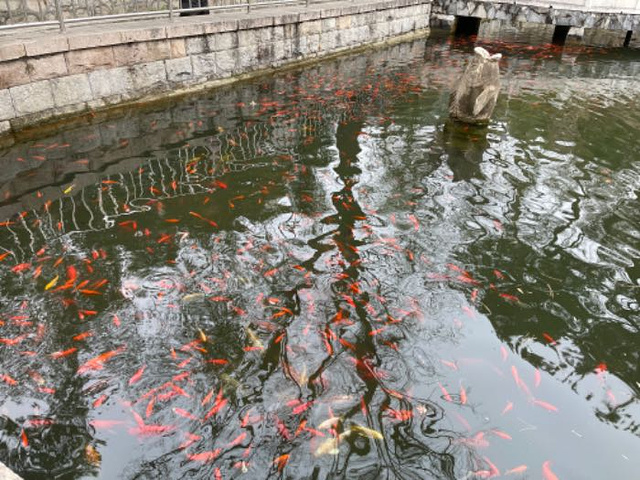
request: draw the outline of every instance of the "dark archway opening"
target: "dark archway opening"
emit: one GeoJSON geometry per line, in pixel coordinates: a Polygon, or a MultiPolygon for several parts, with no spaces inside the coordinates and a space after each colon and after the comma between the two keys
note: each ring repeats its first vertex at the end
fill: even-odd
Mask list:
{"type": "Polygon", "coordinates": [[[569,31],[571,27],[564,25],[556,25],[553,34],[552,43],[556,45],[564,45],[566,41],[569,31]]]}
{"type": "Polygon", "coordinates": [[[477,17],[460,16],[456,16],[455,29],[455,36],[472,36],[477,35],[479,31],[480,23],[481,19],[477,17]]]}

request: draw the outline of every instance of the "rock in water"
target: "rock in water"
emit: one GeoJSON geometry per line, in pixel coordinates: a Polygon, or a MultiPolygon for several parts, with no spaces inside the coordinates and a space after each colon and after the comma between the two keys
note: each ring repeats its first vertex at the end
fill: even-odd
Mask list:
{"type": "Polygon", "coordinates": [[[475,54],[469,62],[454,91],[451,95],[449,111],[451,118],[468,123],[487,123],[495,107],[500,89],[499,61],[501,58],[501,54],[490,55],[482,46],[474,49],[475,54]]]}

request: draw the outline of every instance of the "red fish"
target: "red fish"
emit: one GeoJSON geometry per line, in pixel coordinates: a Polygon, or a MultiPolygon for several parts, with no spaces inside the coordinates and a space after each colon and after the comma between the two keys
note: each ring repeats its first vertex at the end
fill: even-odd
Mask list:
{"type": "Polygon", "coordinates": [[[500,293],[499,296],[507,300],[514,302],[519,302],[519,298],[517,296],[509,294],[504,293],[500,293]]]}
{"type": "Polygon", "coordinates": [[[247,433],[243,432],[227,445],[228,448],[231,448],[241,444],[245,439],[247,437],[247,433]]]}
{"type": "Polygon", "coordinates": [[[452,402],[453,401],[450,395],[444,386],[439,382],[438,384],[443,394],[444,399],[448,401],[448,402],[452,402]]]}
{"type": "Polygon", "coordinates": [[[205,421],[209,418],[217,413],[228,403],[227,399],[222,398],[214,404],[214,405],[207,413],[204,418],[205,421]]]}
{"type": "Polygon", "coordinates": [[[118,420],[93,420],[89,422],[89,425],[96,429],[109,429],[117,425],[120,425],[125,423],[124,421],[118,420]]]}
{"type": "Polygon", "coordinates": [[[137,371],[132,375],[128,382],[129,386],[134,384],[140,380],[146,368],[146,364],[137,371]]]}
{"type": "Polygon", "coordinates": [[[546,409],[546,410],[554,412],[558,412],[559,409],[555,406],[547,402],[535,399],[534,398],[533,403],[536,405],[546,409]]]}
{"type": "Polygon", "coordinates": [[[192,461],[204,462],[205,463],[211,462],[217,458],[222,450],[217,449],[216,450],[203,452],[195,454],[187,454],[187,458],[192,461]]]}
{"type": "Polygon", "coordinates": [[[286,465],[290,457],[290,455],[289,454],[285,454],[276,458],[273,462],[277,467],[279,472],[283,472],[282,471],[286,465]]]}
{"type": "Polygon", "coordinates": [[[204,217],[196,212],[190,211],[189,214],[204,221],[205,221],[214,227],[218,227],[218,224],[214,221],[204,217]]]}
{"type": "Polygon", "coordinates": [[[198,420],[198,418],[193,415],[189,412],[180,408],[174,407],[173,410],[176,414],[185,418],[192,420],[198,420]]]}
{"type": "Polygon", "coordinates": [[[77,351],[77,347],[73,347],[66,350],[52,353],[50,356],[55,359],[65,357],[72,354],[77,351]]]}
{"type": "Polygon", "coordinates": [[[105,352],[89,360],[79,367],[77,373],[81,374],[91,370],[98,370],[102,369],[105,362],[109,360],[113,357],[121,353],[125,350],[124,346],[117,349],[105,352]]]}
{"type": "Polygon", "coordinates": [[[11,271],[14,273],[18,273],[28,269],[31,268],[32,265],[29,263],[20,263],[22,264],[18,264],[11,268],[11,271]]]}
{"type": "Polygon", "coordinates": [[[0,374],[0,380],[4,381],[6,383],[11,386],[14,386],[18,384],[18,382],[12,377],[6,374],[2,374],[1,376],[0,374]]]}
{"type": "Polygon", "coordinates": [[[292,412],[293,415],[297,415],[307,410],[313,403],[313,401],[309,401],[304,403],[303,403],[294,408],[292,412]]]}
{"type": "Polygon", "coordinates": [[[512,440],[512,437],[508,434],[504,432],[499,430],[494,429],[490,432],[497,436],[503,439],[508,440],[512,440]]]}
{"type": "Polygon", "coordinates": [[[527,466],[525,465],[522,465],[515,467],[505,472],[505,475],[523,473],[527,470],[527,466]]]}
{"type": "Polygon", "coordinates": [[[133,435],[144,436],[148,436],[161,435],[172,431],[176,428],[172,425],[167,425],[145,424],[141,416],[136,413],[137,412],[132,412],[138,426],[129,429],[129,433],[133,435]]]}
{"type": "Polygon", "coordinates": [[[557,476],[552,471],[550,467],[550,461],[545,461],[542,466],[542,468],[543,476],[545,480],[559,480],[557,476]]]}

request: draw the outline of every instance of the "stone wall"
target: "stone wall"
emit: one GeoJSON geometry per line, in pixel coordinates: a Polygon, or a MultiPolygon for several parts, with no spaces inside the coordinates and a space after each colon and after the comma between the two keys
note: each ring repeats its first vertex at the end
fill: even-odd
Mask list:
{"type": "Polygon", "coordinates": [[[484,19],[505,21],[510,24],[525,23],[530,23],[571,26],[572,27],[627,31],[640,29],[640,6],[637,0],[621,0],[617,2],[611,2],[605,7],[606,1],[585,0],[565,1],[559,3],[540,0],[519,1],[511,3],[479,0],[434,0],[433,13],[438,18],[445,16],[466,16],[484,19]],[[633,3],[633,8],[627,8],[633,3]]]}
{"type": "Polygon", "coordinates": [[[145,99],[162,97],[173,93],[208,87],[247,73],[270,69],[329,55],[411,33],[428,31],[430,2],[422,0],[383,0],[369,3],[357,1],[344,6],[344,2],[327,4],[290,13],[272,16],[260,13],[238,18],[217,16],[179,19],[141,28],[116,29],[112,26],[100,32],[49,35],[45,41],[37,40],[0,44],[0,134],[5,134],[57,118],[145,99]]]}

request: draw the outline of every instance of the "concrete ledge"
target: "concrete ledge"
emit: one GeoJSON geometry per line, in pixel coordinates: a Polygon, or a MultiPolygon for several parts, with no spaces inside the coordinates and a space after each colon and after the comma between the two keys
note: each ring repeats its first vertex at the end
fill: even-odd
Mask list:
{"type": "Polygon", "coordinates": [[[125,28],[122,24],[70,27],[69,35],[43,33],[44,37],[12,40],[0,37],[0,135],[6,135],[10,128],[13,132],[84,112],[175,95],[234,81],[278,68],[291,66],[385,41],[394,36],[402,38],[408,35],[426,34],[432,0],[355,0],[346,6],[341,2],[330,2],[311,6],[283,7],[279,15],[273,15],[273,10],[259,9],[251,13],[220,14],[207,16],[133,22],[125,28]]]}

